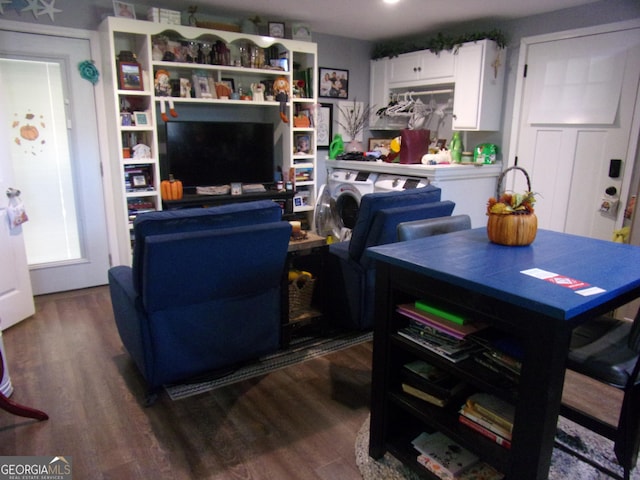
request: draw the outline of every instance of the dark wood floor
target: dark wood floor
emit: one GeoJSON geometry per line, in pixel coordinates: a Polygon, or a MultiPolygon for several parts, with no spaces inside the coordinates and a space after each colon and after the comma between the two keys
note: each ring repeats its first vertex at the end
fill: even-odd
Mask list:
{"type": "MultiPolygon", "coordinates": [[[[175,402],[163,394],[153,407],[145,408],[139,403],[144,393],[144,385],[120,342],[113,319],[107,287],[36,297],[36,315],[5,331],[3,337],[14,391],[13,400],[46,411],[51,419],[41,423],[0,412],[0,455],[63,455],[73,457],[74,479],[240,479],[245,480],[332,479],[360,479],[354,456],[354,444],[357,433],[368,414],[372,345],[367,343],[258,378],[175,402]]],[[[593,395],[586,403],[597,401],[596,410],[615,412],[609,395],[588,386],[593,395]]],[[[583,402],[585,389],[574,382],[566,389],[575,400],[583,402]]]]}

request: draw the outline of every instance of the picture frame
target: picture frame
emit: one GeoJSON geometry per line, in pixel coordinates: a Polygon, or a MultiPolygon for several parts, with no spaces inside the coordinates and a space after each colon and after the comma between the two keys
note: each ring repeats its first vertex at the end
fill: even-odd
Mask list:
{"type": "Polygon", "coordinates": [[[134,5],[130,3],[113,0],[114,15],[117,17],[122,17],[127,18],[136,19],[135,9],[134,5]]]}
{"type": "Polygon", "coordinates": [[[311,34],[311,29],[308,23],[293,23],[291,28],[292,34],[292,38],[295,40],[308,41],[312,41],[311,34]]]}
{"type": "Polygon", "coordinates": [[[236,92],[235,87],[234,79],[232,78],[221,78],[221,82],[225,84],[226,86],[230,88],[232,93],[236,92]]]}
{"type": "Polygon", "coordinates": [[[118,62],[119,83],[119,88],[122,90],[144,90],[141,67],[138,63],[130,62],[118,62]]]}
{"type": "Polygon", "coordinates": [[[329,103],[320,103],[317,109],[316,116],[316,134],[317,142],[316,144],[317,148],[328,148],[332,140],[333,132],[333,104],[329,103]]]}
{"type": "Polygon", "coordinates": [[[199,74],[193,74],[193,87],[195,92],[196,98],[211,99],[213,98],[213,94],[211,88],[208,76],[199,74]]]}
{"type": "Polygon", "coordinates": [[[285,23],[281,22],[268,22],[269,37],[270,36],[276,38],[285,38],[285,23]]]}
{"type": "Polygon", "coordinates": [[[348,97],[348,91],[349,71],[342,69],[323,67],[319,67],[319,91],[319,97],[347,99],[348,97]]]}
{"type": "Polygon", "coordinates": [[[304,133],[300,134],[294,134],[294,154],[306,155],[310,153],[312,148],[311,141],[311,135],[304,133]]]}
{"type": "Polygon", "coordinates": [[[134,124],[137,126],[147,126],[150,124],[149,117],[147,112],[139,111],[135,111],[133,112],[134,124]]]}
{"type": "Polygon", "coordinates": [[[391,138],[375,138],[371,137],[373,138],[369,138],[368,145],[368,149],[367,151],[371,152],[376,151],[380,151],[383,153],[390,151],[390,144],[393,139],[391,138]]]}

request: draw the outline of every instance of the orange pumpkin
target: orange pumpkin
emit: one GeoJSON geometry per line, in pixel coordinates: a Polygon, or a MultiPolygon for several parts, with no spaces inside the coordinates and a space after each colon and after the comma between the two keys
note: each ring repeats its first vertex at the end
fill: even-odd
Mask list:
{"type": "Polygon", "coordinates": [[[183,195],[183,186],[181,181],[175,179],[170,173],[169,180],[163,180],[161,183],[161,196],[163,200],[177,200],[182,199],[183,195]]]}

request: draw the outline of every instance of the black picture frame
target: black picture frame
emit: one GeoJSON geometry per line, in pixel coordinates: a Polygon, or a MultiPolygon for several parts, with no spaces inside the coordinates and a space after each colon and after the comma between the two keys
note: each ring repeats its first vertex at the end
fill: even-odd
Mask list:
{"type": "Polygon", "coordinates": [[[285,36],[285,23],[281,22],[268,22],[269,36],[273,37],[274,38],[284,38],[285,36]]]}
{"type": "Polygon", "coordinates": [[[319,67],[319,90],[318,88],[319,97],[331,98],[348,99],[348,93],[349,71],[344,69],[331,68],[325,67],[319,67]]]}
{"type": "Polygon", "coordinates": [[[316,121],[316,148],[324,148],[328,149],[332,140],[333,132],[333,104],[329,103],[320,103],[317,110],[316,121]]]}
{"type": "Polygon", "coordinates": [[[235,83],[233,78],[221,78],[221,82],[225,84],[230,88],[232,93],[236,92],[235,87],[235,83]]]}

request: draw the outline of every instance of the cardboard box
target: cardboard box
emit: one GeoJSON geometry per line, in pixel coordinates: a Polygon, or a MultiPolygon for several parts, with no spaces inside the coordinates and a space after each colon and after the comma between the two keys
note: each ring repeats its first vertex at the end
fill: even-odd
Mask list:
{"type": "Polygon", "coordinates": [[[150,7],[147,12],[147,19],[152,22],[177,25],[181,25],[181,16],[179,11],[150,7]]]}

